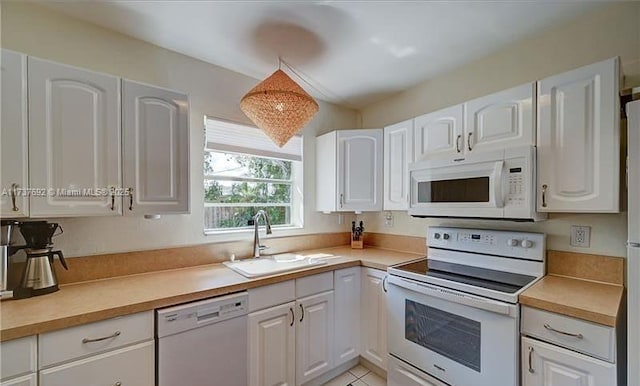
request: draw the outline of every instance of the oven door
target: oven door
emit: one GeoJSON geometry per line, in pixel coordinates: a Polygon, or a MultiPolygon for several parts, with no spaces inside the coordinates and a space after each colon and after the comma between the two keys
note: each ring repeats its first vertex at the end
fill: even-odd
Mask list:
{"type": "Polygon", "coordinates": [[[510,386],[519,384],[519,354],[518,329],[519,317],[518,306],[463,293],[428,284],[390,275],[388,294],[388,344],[390,354],[454,386],[481,385],[491,385],[510,386]]]}
{"type": "Polygon", "coordinates": [[[485,217],[490,218],[500,218],[504,216],[503,179],[504,160],[492,160],[490,161],[440,166],[431,162],[415,165],[410,172],[410,203],[409,214],[417,216],[485,217]]]}

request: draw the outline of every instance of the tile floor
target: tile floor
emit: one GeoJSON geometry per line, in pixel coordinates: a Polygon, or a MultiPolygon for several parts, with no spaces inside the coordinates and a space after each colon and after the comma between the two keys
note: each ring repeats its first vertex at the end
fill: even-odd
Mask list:
{"type": "Polygon", "coordinates": [[[380,377],[366,368],[360,365],[358,365],[345,372],[322,386],[387,386],[386,380],[380,377]]]}

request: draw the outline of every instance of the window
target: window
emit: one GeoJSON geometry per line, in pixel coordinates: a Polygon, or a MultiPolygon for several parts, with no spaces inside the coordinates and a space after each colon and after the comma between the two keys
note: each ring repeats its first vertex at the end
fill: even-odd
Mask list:
{"type": "Polygon", "coordinates": [[[283,227],[302,226],[302,186],[301,137],[295,137],[280,150],[263,132],[255,128],[213,119],[206,117],[206,144],[204,158],[204,205],[205,209],[204,224],[205,232],[246,229],[250,227],[249,222],[259,209],[264,209],[269,216],[273,227],[283,227]]]}

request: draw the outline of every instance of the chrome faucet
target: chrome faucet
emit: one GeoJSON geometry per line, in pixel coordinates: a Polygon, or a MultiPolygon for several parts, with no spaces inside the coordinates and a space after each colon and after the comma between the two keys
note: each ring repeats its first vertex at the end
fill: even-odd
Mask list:
{"type": "Polygon", "coordinates": [[[253,257],[256,258],[260,257],[260,252],[269,247],[265,245],[260,245],[259,234],[259,230],[258,221],[260,217],[264,218],[266,229],[266,234],[272,234],[270,220],[267,214],[264,210],[259,210],[253,218],[254,224],[254,230],[253,257]]]}

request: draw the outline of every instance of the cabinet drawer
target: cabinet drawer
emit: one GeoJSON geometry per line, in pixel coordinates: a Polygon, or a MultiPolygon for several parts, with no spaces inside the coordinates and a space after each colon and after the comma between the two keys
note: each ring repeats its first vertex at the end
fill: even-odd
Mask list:
{"type": "Polygon", "coordinates": [[[412,366],[399,360],[392,356],[389,356],[388,361],[388,379],[387,377],[388,386],[445,386],[447,385],[412,366]]]}
{"type": "Polygon", "coordinates": [[[143,341],[153,339],[154,324],[153,311],[148,311],[65,329],[39,335],[39,367],[43,368],[55,364],[94,354],[110,350],[143,341]]]}
{"type": "Polygon", "coordinates": [[[74,385],[91,386],[118,385],[153,386],[155,381],[154,358],[154,342],[150,341],[140,344],[98,355],[59,366],[40,371],[40,386],[67,386],[74,385]]]}
{"type": "Polygon", "coordinates": [[[36,362],[37,346],[36,335],[7,341],[0,343],[0,380],[4,380],[21,375],[27,374],[36,371],[36,362]]]}
{"type": "Polygon", "coordinates": [[[522,307],[522,328],[523,334],[531,336],[569,348],[614,363],[616,359],[615,356],[615,345],[616,337],[615,328],[597,324],[537,309],[526,307],[522,307]],[[571,336],[563,333],[576,334],[581,334],[581,337],[571,336]]]}
{"type": "Polygon", "coordinates": [[[297,299],[322,292],[332,290],[334,278],[333,277],[333,271],[332,271],[301,278],[296,280],[295,287],[296,285],[296,297],[297,299]]]}
{"type": "Polygon", "coordinates": [[[251,289],[248,290],[248,294],[249,312],[253,312],[274,306],[286,303],[295,300],[295,281],[293,280],[283,282],[251,289]]]}

